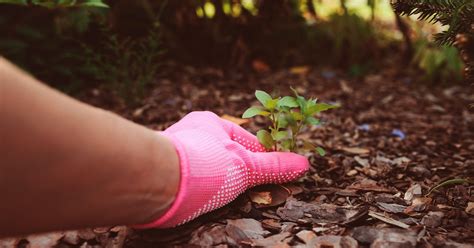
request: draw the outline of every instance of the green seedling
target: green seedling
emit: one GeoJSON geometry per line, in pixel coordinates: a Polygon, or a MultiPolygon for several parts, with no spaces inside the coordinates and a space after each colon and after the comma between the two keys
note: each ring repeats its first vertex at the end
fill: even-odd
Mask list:
{"type": "Polygon", "coordinates": [[[447,180],[436,185],[430,189],[426,196],[428,196],[434,192],[434,191],[439,189],[443,187],[454,185],[467,184],[474,184],[474,180],[464,179],[460,178],[457,178],[453,179],[447,180]]]}
{"type": "MultiPolygon", "coordinates": [[[[311,126],[320,125],[320,120],[316,118],[319,113],[331,109],[339,107],[340,106],[323,103],[318,103],[316,99],[307,99],[299,95],[295,89],[291,88],[295,96],[287,96],[274,98],[266,92],[260,90],[256,90],[255,95],[261,106],[253,106],[247,109],[243,114],[242,118],[250,118],[256,116],[262,116],[269,119],[271,125],[266,129],[262,129],[257,132],[257,137],[259,141],[267,150],[296,152],[298,148],[297,141],[298,134],[305,128],[311,126]]],[[[322,156],[326,155],[324,149],[306,140],[302,140],[304,150],[311,150],[316,152],[322,156]]]]}

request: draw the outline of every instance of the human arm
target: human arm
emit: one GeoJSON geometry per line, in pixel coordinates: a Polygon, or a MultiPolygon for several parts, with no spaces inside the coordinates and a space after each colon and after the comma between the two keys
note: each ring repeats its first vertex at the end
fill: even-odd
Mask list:
{"type": "Polygon", "coordinates": [[[151,130],[122,118],[110,112],[84,104],[44,85],[0,57],[0,149],[1,153],[0,178],[0,194],[2,198],[0,206],[0,236],[63,229],[122,224],[132,224],[149,222],[162,214],[174,199],[179,184],[179,170],[178,159],[173,144],[167,139],[151,130]]]}

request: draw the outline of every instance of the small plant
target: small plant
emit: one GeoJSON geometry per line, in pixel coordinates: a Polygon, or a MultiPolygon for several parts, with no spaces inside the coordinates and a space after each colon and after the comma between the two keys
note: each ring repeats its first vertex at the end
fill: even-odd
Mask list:
{"type": "MultiPolygon", "coordinates": [[[[290,151],[294,152],[298,149],[297,140],[298,134],[306,127],[314,125],[320,125],[320,120],[315,117],[320,112],[339,107],[339,106],[323,103],[318,103],[316,99],[306,99],[298,94],[296,90],[292,88],[295,96],[287,96],[274,98],[264,91],[258,90],[254,94],[262,106],[253,106],[247,109],[243,114],[242,118],[250,118],[256,116],[262,116],[268,118],[272,124],[266,129],[262,129],[257,132],[257,137],[260,143],[268,150],[281,151],[290,151]]],[[[303,148],[309,150],[315,150],[320,156],[325,156],[325,150],[308,141],[303,140],[303,148]]]]}
{"type": "Polygon", "coordinates": [[[426,195],[427,196],[428,196],[436,190],[437,190],[440,188],[453,185],[470,184],[474,184],[474,180],[460,178],[456,178],[454,179],[446,180],[446,181],[439,183],[431,188],[430,189],[426,195]]]}

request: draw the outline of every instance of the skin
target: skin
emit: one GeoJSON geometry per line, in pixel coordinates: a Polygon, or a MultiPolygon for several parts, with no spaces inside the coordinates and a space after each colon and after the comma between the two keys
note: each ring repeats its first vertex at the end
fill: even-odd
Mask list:
{"type": "Polygon", "coordinates": [[[0,57],[0,202],[0,236],[9,236],[29,233],[97,226],[126,225],[148,223],[160,217],[171,204],[177,192],[179,183],[179,159],[172,143],[166,138],[151,130],[122,118],[110,112],[84,104],[48,87],[15,67],[4,58],[0,57]]]}

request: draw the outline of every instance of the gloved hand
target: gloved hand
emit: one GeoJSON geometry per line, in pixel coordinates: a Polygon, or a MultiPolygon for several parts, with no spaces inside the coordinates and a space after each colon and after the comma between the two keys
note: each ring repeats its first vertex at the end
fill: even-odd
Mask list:
{"type": "Polygon", "coordinates": [[[138,226],[140,228],[167,228],[176,226],[190,221],[201,215],[226,205],[247,189],[260,184],[273,183],[281,183],[296,179],[306,172],[309,165],[307,159],[303,156],[287,152],[265,152],[265,148],[261,146],[256,137],[239,126],[221,118],[211,112],[192,112],[160,134],[169,138],[175,146],[180,162],[180,182],[178,192],[174,202],[165,214],[151,223],[138,226]]]}

